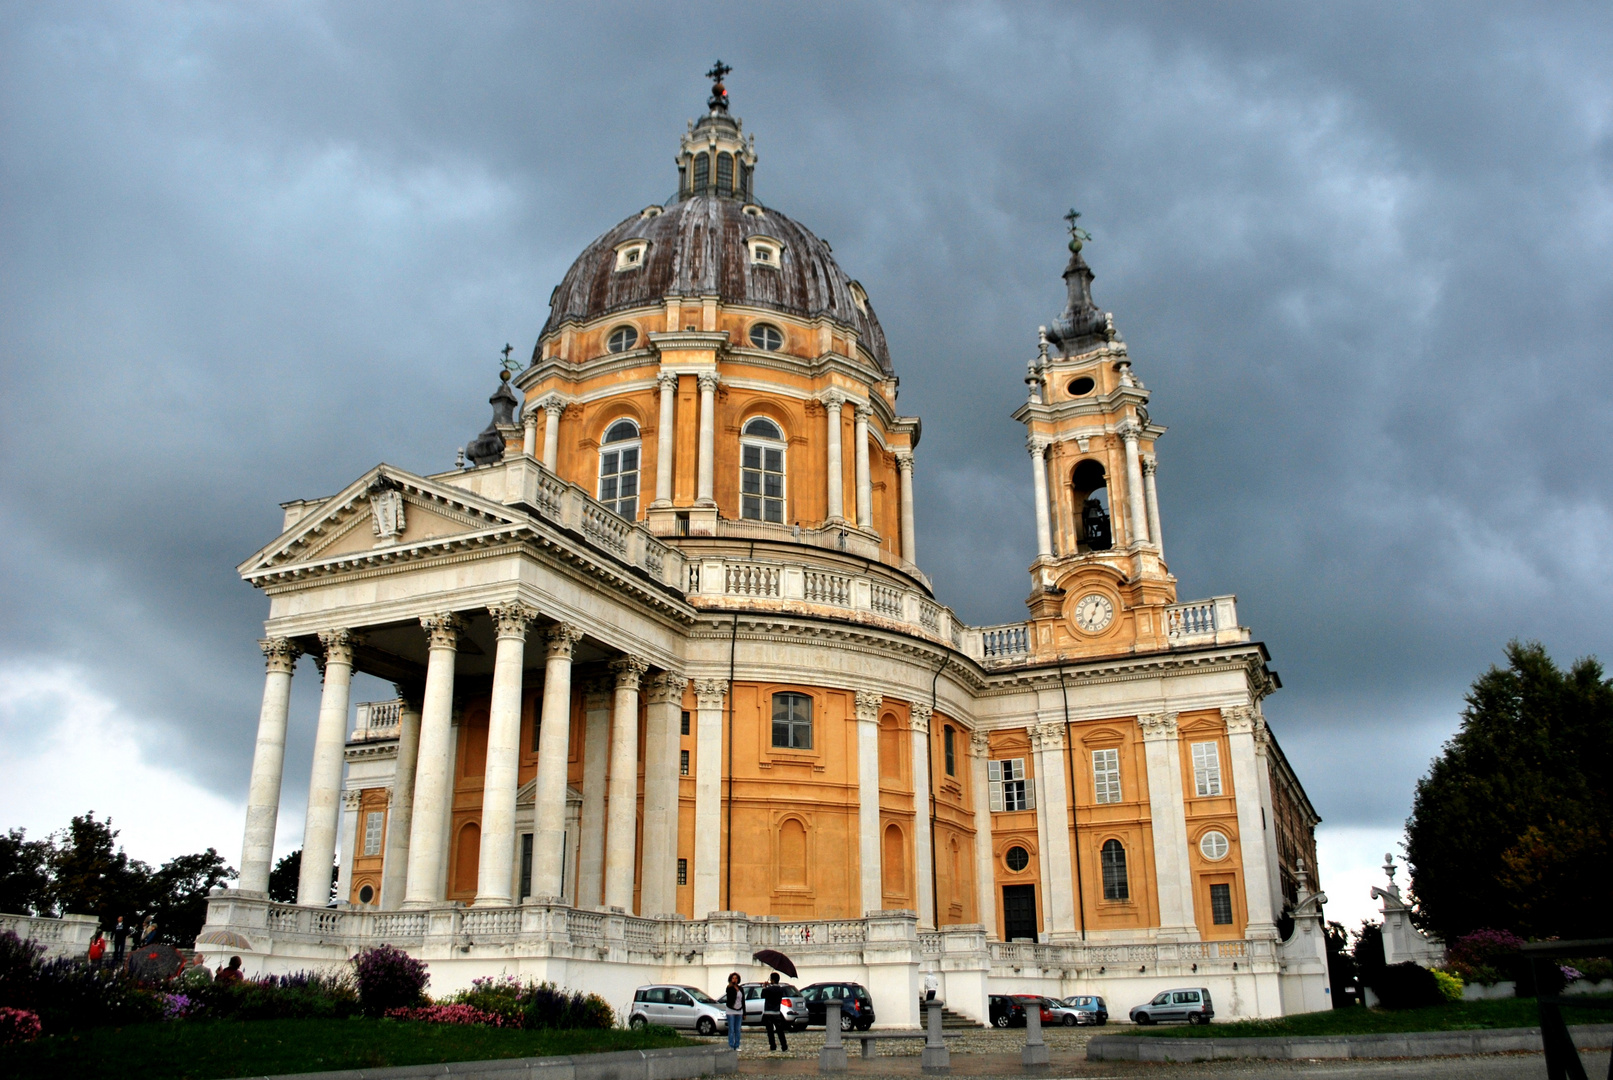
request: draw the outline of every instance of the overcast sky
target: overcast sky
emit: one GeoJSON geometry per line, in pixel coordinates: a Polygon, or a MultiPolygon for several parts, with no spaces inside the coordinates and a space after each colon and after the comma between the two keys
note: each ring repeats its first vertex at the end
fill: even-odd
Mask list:
{"type": "MultiPolygon", "coordinates": [[[[486,423],[500,347],[531,350],[552,288],[589,240],[674,189],[677,136],[702,111],[711,60],[730,62],[733,109],[757,139],[759,196],[824,237],[879,311],[901,381],[901,409],[925,418],[916,479],[920,556],[942,599],[977,624],[1024,618],[1034,540],[1024,430],[1011,420],[1038,328],[1062,308],[1063,212],[1081,208],[1098,303],[1113,312],[1168,435],[1158,444],[1164,542],[1183,599],[1236,592],[1242,621],[1268,646],[1285,685],[1265,711],[1321,814],[1330,917],[1364,914],[1370,867],[1395,841],[1417,778],[1457,723],[1465,688],[1516,637],[1540,639],[1559,660],[1610,652],[1609,414],[1613,395],[1613,15],[1606,5],[1219,4],[554,6],[519,4],[20,4],[0,5],[0,822],[45,833],[85,809],[112,814],[133,854],[155,860],[211,844],[235,860],[263,671],[256,645],[268,604],[232,568],[279,531],[279,501],[332,493],[377,461],[436,472],[486,423]]],[[[297,685],[279,846],[299,843],[318,676],[305,659],[297,685]]]]}

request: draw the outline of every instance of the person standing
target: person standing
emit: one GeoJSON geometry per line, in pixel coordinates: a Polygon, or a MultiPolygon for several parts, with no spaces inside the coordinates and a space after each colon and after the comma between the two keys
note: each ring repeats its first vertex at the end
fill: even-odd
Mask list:
{"type": "Polygon", "coordinates": [[[924,977],[924,998],[926,1002],[934,1000],[939,988],[939,983],[938,976],[933,972],[927,972],[924,977]]]}
{"type": "Polygon", "coordinates": [[[105,955],[106,949],[106,941],[100,930],[97,930],[90,944],[88,952],[89,963],[92,968],[99,968],[105,955]]]}
{"type": "Polygon", "coordinates": [[[121,969],[125,958],[126,947],[129,931],[122,916],[117,918],[113,934],[113,967],[121,969]]]}
{"type": "Polygon", "coordinates": [[[723,1003],[728,1026],[728,1043],[730,1048],[737,1051],[740,1045],[741,1027],[744,1011],[744,996],[739,973],[734,972],[729,975],[723,998],[723,1003]]]}
{"type": "Polygon", "coordinates": [[[764,1026],[768,1037],[770,1051],[777,1050],[788,1052],[786,1029],[782,1016],[782,1002],[784,995],[784,990],[780,983],[778,972],[773,972],[762,992],[764,1026]],[[775,1047],[775,1031],[778,1044],[775,1047]]]}
{"type": "Polygon", "coordinates": [[[156,942],[158,930],[154,917],[149,916],[145,919],[139,944],[143,946],[154,944],[156,942]]]}

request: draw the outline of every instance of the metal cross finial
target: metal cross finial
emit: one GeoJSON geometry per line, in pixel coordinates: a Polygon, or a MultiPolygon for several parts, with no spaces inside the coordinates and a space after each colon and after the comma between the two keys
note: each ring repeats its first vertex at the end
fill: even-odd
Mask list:
{"type": "Polygon", "coordinates": [[[1068,227],[1071,238],[1069,246],[1072,253],[1077,253],[1082,249],[1083,243],[1092,239],[1088,231],[1078,226],[1077,221],[1082,215],[1072,207],[1064,217],[1068,223],[1068,227]]]}
{"type": "Polygon", "coordinates": [[[510,371],[519,366],[518,362],[512,366],[511,359],[511,355],[513,351],[513,346],[507,343],[501,351],[503,358],[503,366],[506,371],[510,371]]]}
{"type": "Polygon", "coordinates": [[[712,79],[714,83],[721,83],[727,74],[733,70],[732,67],[725,64],[719,59],[714,65],[711,70],[706,73],[706,77],[712,79]]]}
{"type": "Polygon", "coordinates": [[[734,69],[718,60],[706,75],[713,80],[712,91],[707,103],[709,108],[715,113],[720,112],[726,114],[728,110],[728,95],[723,83],[724,77],[734,69]]]}

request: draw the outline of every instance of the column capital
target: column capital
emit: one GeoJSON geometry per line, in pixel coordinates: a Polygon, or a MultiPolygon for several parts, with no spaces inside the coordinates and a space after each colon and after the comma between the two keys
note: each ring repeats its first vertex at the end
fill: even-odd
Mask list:
{"type": "Polygon", "coordinates": [[[552,659],[557,658],[571,658],[576,643],[583,635],[580,629],[564,623],[558,623],[549,629],[547,636],[547,656],[552,659]]]}
{"type": "Polygon", "coordinates": [[[929,704],[920,702],[911,702],[910,707],[910,730],[928,734],[933,716],[933,710],[929,704]]]}
{"type": "Polygon", "coordinates": [[[1043,458],[1048,448],[1049,443],[1046,439],[1034,438],[1027,439],[1026,446],[1027,452],[1034,458],[1039,459],[1043,458]]]}
{"type": "Polygon", "coordinates": [[[567,408],[567,401],[555,394],[550,394],[541,399],[537,404],[546,411],[551,420],[559,419],[567,408]]]}
{"type": "Polygon", "coordinates": [[[698,386],[702,393],[709,391],[714,393],[722,382],[716,372],[707,371],[697,374],[698,386]]]}
{"type": "Polygon", "coordinates": [[[524,428],[535,428],[538,420],[538,410],[535,404],[531,406],[523,406],[521,421],[524,428]]]}
{"type": "Polygon", "coordinates": [[[970,736],[970,749],[974,756],[984,759],[989,757],[990,749],[989,735],[982,731],[971,731],[970,736]]]}
{"type": "Polygon", "coordinates": [[[870,404],[862,401],[857,401],[855,409],[856,420],[866,423],[872,415],[873,410],[870,404]]]}
{"type": "Polygon", "coordinates": [[[428,647],[434,649],[438,648],[457,649],[457,637],[465,628],[465,621],[454,612],[444,612],[421,617],[420,622],[428,637],[428,647]]]}
{"type": "Polygon", "coordinates": [[[351,665],[353,661],[353,649],[363,643],[363,637],[356,632],[345,628],[334,628],[319,632],[318,636],[324,651],[324,660],[326,664],[333,662],[351,665]]]}
{"type": "Polygon", "coordinates": [[[693,680],[698,709],[721,708],[728,691],[728,680],[719,678],[698,678],[693,680]]]}
{"type": "Polygon", "coordinates": [[[290,639],[281,637],[259,639],[259,646],[265,658],[267,671],[292,674],[297,659],[303,652],[302,647],[290,639]]]}
{"type": "Polygon", "coordinates": [[[896,450],[895,457],[897,466],[900,471],[909,474],[913,472],[915,460],[912,450],[896,450]]]}
{"type": "Polygon", "coordinates": [[[1177,738],[1177,713],[1173,712],[1139,714],[1138,722],[1142,729],[1145,742],[1177,738]]]}
{"type": "Polygon", "coordinates": [[[681,704],[688,680],[683,673],[674,671],[661,671],[648,680],[646,699],[648,704],[681,704]]]}
{"type": "Polygon", "coordinates": [[[1153,453],[1141,454],[1141,463],[1144,474],[1152,476],[1157,472],[1157,458],[1153,453]]]}
{"type": "Polygon", "coordinates": [[[1127,443],[1133,443],[1137,441],[1141,433],[1140,425],[1131,420],[1126,420],[1117,426],[1116,434],[1127,443]]]}
{"type": "Polygon", "coordinates": [[[1045,751],[1057,751],[1065,748],[1065,728],[1063,722],[1049,721],[1036,724],[1030,730],[1033,749],[1045,751]]]}
{"type": "Polygon", "coordinates": [[[648,670],[649,664],[647,660],[637,656],[628,655],[611,662],[610,667],[615,677],[615,688],[638,690],[644,673],[648,670]]]}
{"type": "Polygon", "coordinates": [[[834,412],[842,408],[847,399],[846,395],[838,389],[832,389],[823,393],[818,399],[828,411],[834,412]]]}
{"type": "Polygon", "coordinates": [[[876,691],[860,690],[855,693],[855,707],[857,719],[864,722],[873,722],[877,723],[879,710],[883,702],[883,695],[876,691]]]}
{"type": "Polygon", "coordinates": [[[1234,707],[1222,707],[1220,711],[1229,734],[1252,734],[1255,728],[1256,720],[1254,709],[1249,706],[1236,706],[1234,707]]]}
{"type": "Polygon", "coordinates": [[[519,601],[510,601],[492,605],[487,608],[495,623],[498,638],[512,637],[524,640],[530,625],[538,617],[538,612],[528,605],[519,601]]]}
{"type": "Polygon", "coordinates": [[[679,377],[676,372],[666,371],[662,371],[657,375],[656,382],[659,389],[664,392],[675,392],[678,385],[679,377]]]}
{"type": "Polygon", "coordinates": [[[343,792],[342,800],[344,808],[349,811],[356,811],[360,808],[362,801],[362,792],[358,790],[348,790],[343,792]]]}

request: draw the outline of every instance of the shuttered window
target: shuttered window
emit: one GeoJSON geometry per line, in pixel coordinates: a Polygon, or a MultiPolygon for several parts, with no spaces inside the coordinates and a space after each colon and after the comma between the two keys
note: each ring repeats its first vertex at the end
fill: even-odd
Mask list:
{"type": "Polygon", "coordinates": [[[1024,759],[1007,759],[987,762],[990,810],[994,812],[1007,812],[1033,809],[1035,805],[1034,792],[1027,779],[1024,759]]]}
{"type": "Polygon", "coordinates": [[[371,811],[366,814],[364,838],[364,855],[373,856],[381,854],[384,817],[384,812],[378,811],[371,811]]]}
{"type": "Polygon", "coordinates": [[[1121,779],[1118,758],[1118,749],[1112,748],[1092,751],[1095,801],[1100,804],[1117,803],[1122,801],[1121,779]]]}
{"type": "Polygon", "coordinates": [[[1219,762],[1218,745],[1215,741],[1191,744],[1196,793],[1200,797],[1222,795],[1221,771],[1219,762]]]}

